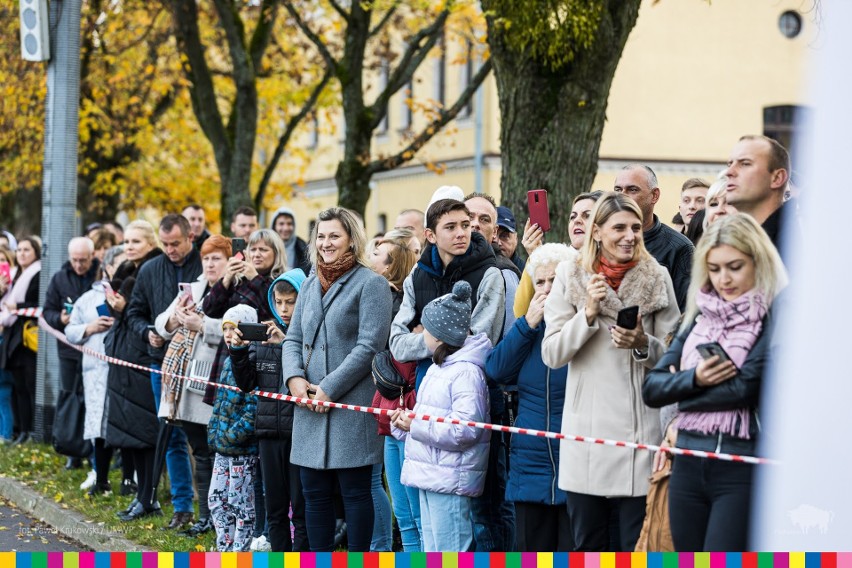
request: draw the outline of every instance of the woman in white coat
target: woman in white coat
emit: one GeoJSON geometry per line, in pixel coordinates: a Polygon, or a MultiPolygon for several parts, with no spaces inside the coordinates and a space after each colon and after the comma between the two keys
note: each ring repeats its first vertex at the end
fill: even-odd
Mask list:
{"type": "MultiPolygon", "coordinates": [[[[561,432],[576,435],[657,444],[662,438],[658,411],[644,405],[641,394],[644,377],[666,350],[661,339],[676,327],[680,315],[669,273],[648,254],[642,242],[642,212],[632,198],[608,191],[595,204],[584,244],[577,259],[559,264],[555,281],[545,306],[546,333],[542,345],[542,359],[551,369],[570,364],[561,432]],[[615,325],[619,310],[636,305],[640,310],[634,330],[615,325]]],[[[644,515],[653,455],[649,452],[569,441],[560,442],[559,487],[567,491],[567,504],[577,551],[603,551],[609,548],[609,522],[613,508],[619,519],[618,549],[631,552],[638,538],[644,515]]]]}
{"type": "MultiPolygon", "coordinates": [[[[111,488],[108,478],[113,450],[105,446],[109,363],[84,352],[82,364],[85,410],[83,439],[92,440],[95,447],[95,481],[92,485],[91,478],[80,487],[93,496],[110,492],[111,488]]],[[[108,292],[102,280],[96,280],[91,289],[86,292],[74,303],[69,322],[65,329],[66,337],[70,343],[80,345],[99,353],[104,353],[104,338],[114,320],[110,311],[108,315],[99,313],[99,307],[106,306],[106,296],[108,292]]],[[[104,256],[103,266],[104,278],[111,279],[115,270],[125,259],[123,246],[119,245],[108,250],[104,256]]],[[[130,478],[128,485],[133,482],[130,478]]]]}

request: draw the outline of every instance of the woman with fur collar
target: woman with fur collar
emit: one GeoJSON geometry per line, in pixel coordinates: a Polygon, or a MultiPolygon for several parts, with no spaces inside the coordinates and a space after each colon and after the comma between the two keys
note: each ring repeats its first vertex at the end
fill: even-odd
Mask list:
{"type": "MultiPolygon", "coordinates": [[[[545,305],[546,332],[542,344],[542,359],[551,369],[570,364],[561,432],[584,436],[656,444],[662,440],[659,412],[644,405],[641,394],[644,377],[666,350],[662,338],[676,326],[680,314],[670,276],[647,252],[642,241],[642,212],[634,201],[621,194],[606,192],[598,201],[591,215],[591,227],[577,259],[559,264],[553,288],[545,305]],[[638,324],[632,331],[615,325],[619,310],[630,306],[639,306],[638,324]]],[[[568,492],[567,503],[578,551],[603,551],[609,548],[609,521],[612,508],[618,512],[620,529],[618,549],[632,552],[639,534],[644,516],[653,456],[650,452],[563,440],[560,446],[559,487],[568,492]]]]}

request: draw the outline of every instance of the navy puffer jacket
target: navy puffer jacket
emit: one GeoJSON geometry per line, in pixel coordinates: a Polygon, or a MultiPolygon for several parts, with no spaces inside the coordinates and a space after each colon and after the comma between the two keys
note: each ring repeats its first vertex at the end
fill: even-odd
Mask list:
{"type": "MultiPolygon", "coordinates": [[[[563,407],[568,371],[568,365],[557,369],[550,369],[542,362],[541,345],[545,330],[544,320],[534,329],[530,328],[525,317],[520,317],[499,344],[492,350],[486,361],[486,374],[498,383],[518,385],[519,407],[515,427],[557,431],[561,428],[563,407]]],[[[557,487],[559,460],[559,441],[524,435],[517,435],[512,438],[509,476],[506,492],[506,500],[551,505],[565,505],[566,493],[557,487]]]]}

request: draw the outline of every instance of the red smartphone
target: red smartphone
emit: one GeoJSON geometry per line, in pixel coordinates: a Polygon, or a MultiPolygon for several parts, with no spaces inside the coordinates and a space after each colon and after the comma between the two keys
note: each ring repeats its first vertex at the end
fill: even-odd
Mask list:
{"type": "Polygon", "coordinates": [[[543,232],[547,232],[551,229],[548,204],[547,199],[547,190],[543,189],[528,190],[528,206],[529,216],[531,224],[536,224],[541,228],[543,232]]]}
{"type": "Polygon", "coordinates": [[[0,274],[5,275],[8,282],[11,282],[11,275],[10,264],[7,262],[0,262],[0,274]]]}

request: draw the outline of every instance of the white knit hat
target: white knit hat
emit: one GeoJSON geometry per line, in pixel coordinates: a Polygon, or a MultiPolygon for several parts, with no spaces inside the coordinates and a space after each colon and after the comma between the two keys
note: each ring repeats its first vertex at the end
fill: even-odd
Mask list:
{"type": "Polygon", "coordinates": [[[446,199],[451,199],[463,202],[464,200],[464,192],[459,186],[450,186],[446,185],[440,187],[434,192],[426,209],[427,211],[432,205],[438,201],[446,199]]]}
{"type": "Polygon", "coordinates": [[[222,321],[222,326],[228,323],[236,326],[241,323],[258,323],[258,317],[256,309],[246,304],[239,304],[228,309],[223,316],[222,321]]]}

